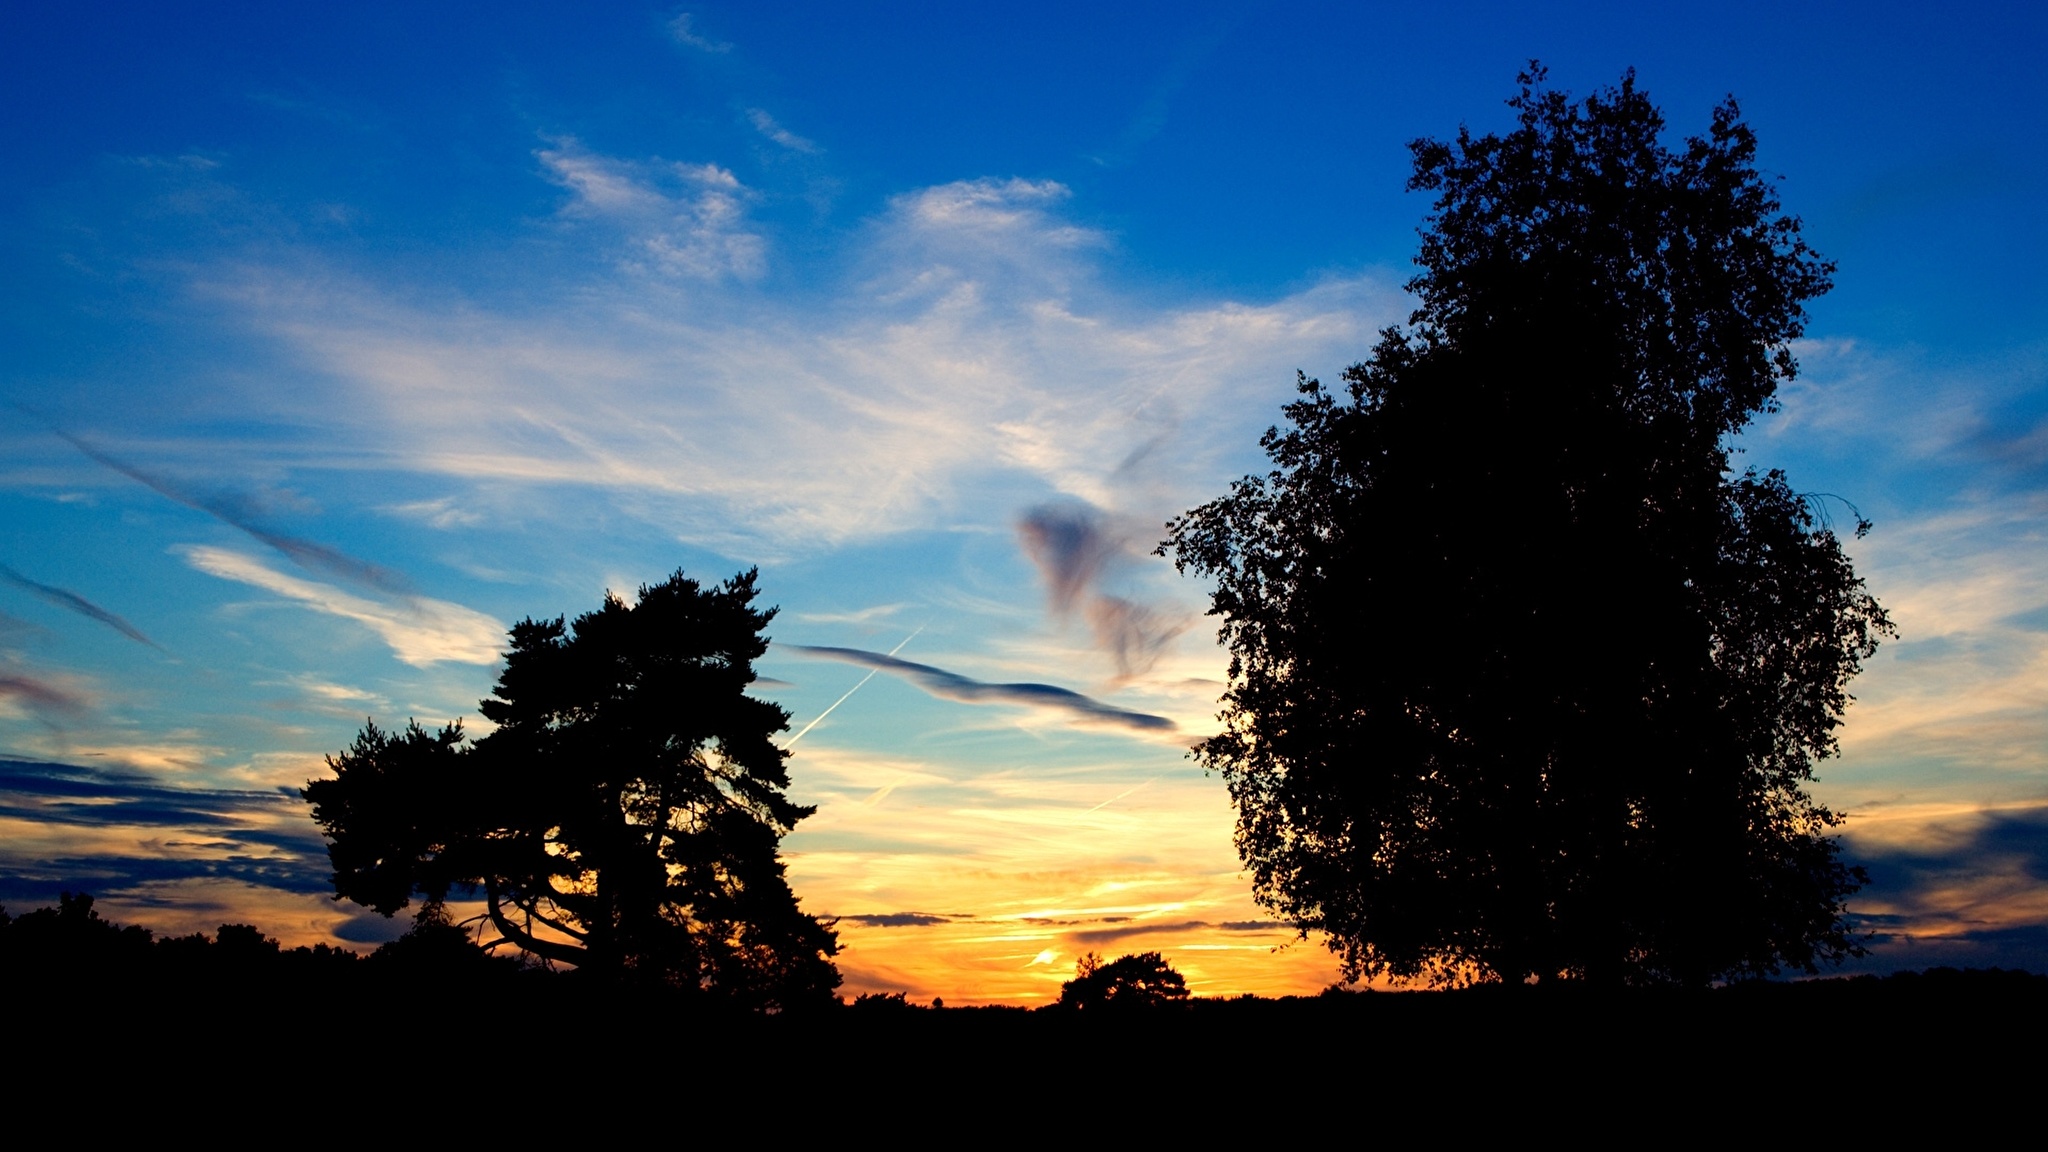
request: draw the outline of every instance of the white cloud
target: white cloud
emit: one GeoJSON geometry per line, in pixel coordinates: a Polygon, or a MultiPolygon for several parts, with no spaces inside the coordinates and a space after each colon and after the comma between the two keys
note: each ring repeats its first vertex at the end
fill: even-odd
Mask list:
{"type": "Polygon", "coordinates": [[[552,179],[577,195],[569,210],[590,214],[642,213],[659,211],[669,206],[668,198],[640,180],[623,165],[605,158],[588,155],[577,150],[573,141],[565,141],[555,148],[537,150],[536,154],[552,179]]]}
{"type": "Polygon", "coordinates": [[[752,126],[770,141],[790,150],[812,155],[820,150],[814,142],[791,132],[781,125],[771,114],[760,108],[748,109],[747,115],[752,126]]]}
{"type": "Polygon", "coordinates": [[[440,662],[495,664],[503,644],[504,628],[497,621],[464,606],[422,597],[409,597],[393,602],[370,600],[327,584],[306,580],[275,570],[254,557],[222,548],[194,545],[180,550],[192,567],[221,578],[254,586],[300,603],[315,610],[357,622],[374,631],[402,662],[418,667],[440,662]]]}
{"type": "Polygon", "coordinates": [[[886,603],[855,610],[836,612],[808,612],[795,614],[793,618],[807,623],[826,624],[848,624],[861,625],[888,621],[908,605],[901,603],[886,603]]]}
{"type": "Polygon", "coordinates": [[[1070,197],[1070,189],[1055,181],[1013,178],[959,181],[922,190],[896,198],[892,206],[918,228],[932,233],[951,232],[983,235],[1033,233],[1037,242],[1068,245],[1103,242],[1105,238],[1098,232],[1065,224],[1050,216],[1050,208],[1070,197]]]}
{"type": "Polygon", "coordinates": [[[2048,788],[2048,586],[2048,500],[2023,495],[1985,498],[1882,526],[1859,549],[1859,567],[1900,630],[1852,687],[1857,696],[1844,733],[1845,769],[1828,774],[1833,782],[1858,798],[1892,795],[1902,772],[1915,778],[1914,796],[1982,795],[1988,782],[2004,777],[1994,792],[2048,788]]]}
{"type": "Polygon", "coordinates": [[[733,47],[732,43],[716,40],[705,36],[694,28],[693,14],[685,12],[678,15],[668,22],[667,28],[672,38],[679,44],[713,54],[729,53],[733,47]]]}
{"type": "MultiPolygon", "coordinates": [[[[333,389],[299,393],[326,427],[342,420],[396,468],[480,480],[607,490],[622,507],[684,539],[765,559],[972,519],[1002,531],[1023,501],[1063,492],[1151,525],[1219,488],[1249,457],[1259,428],[1291,394],[1294,368],[1331,373],[1363,352],[1376,329],[1407,311],[1390,277],[1337,278],[1268,302],[1198,301],[1169,307],[1135,303],[1101,281],[1101,238],[1053,211],[1067,191],[1055,183],[1008,180],[952,183],[900,197],[861,234],[846,278],[803,300],[715,291],[710,284],[607,277],[564,290],[538,311],[426,310],[369,286],[252,275],[233,289],[250,316],[288,342],[333,389]]],[[[654,220],[650,177],[563,147],[544,154],[586,210],[654,220]]],[[[695,169],[689,179],[697,195],[729,195],[724,169],[695,169]]],[[[736,262],[700,246],[673,259],[736,262]]]]}
{"type": "Polygon", "coordinates": [[[383,511],[409,519],[417,520],[437,529],[449,529],[459,527],[473,527],[484,522],[482,513],[458,505],[454,496],[431,500],[416,501],[384,506],[383,511]]]}
{"type": "Polygon", "coordinates": [[[588,154],[573,140],[564,139],[535,152],[549,178],[574,194],[562,211],[566,217],[605,221],[621,229],[629,255],[624,264],[669,275],[714,280],[728,276],[750,281],[766,271],[766,240],[747,226],[746,205],[750,193],[731,171],[714,164],[675,163],[659,167],[588,154]]]}
{"type": "Polygon", "coordinates": [[[2025,350],[1981,361],[1936,360],[1919,351],[1873,349],[1848,340],[1810,340],[1798,345],[1803,374],[1783,392],[1782,409],[1741,439],[1751,465],[1785,465],[1796,488],[1841,493],[1877,521],[1867,538],[1849,543],[1856,565],[1899,629],[1849,688],[1858,697],[1847,713],[1841,761],[1823,766],[1817,795],[1860,816],[1911,805],[1996,802],[2048,792],[2048,495],[2039,448],[2040,357],[2025,350]]]}

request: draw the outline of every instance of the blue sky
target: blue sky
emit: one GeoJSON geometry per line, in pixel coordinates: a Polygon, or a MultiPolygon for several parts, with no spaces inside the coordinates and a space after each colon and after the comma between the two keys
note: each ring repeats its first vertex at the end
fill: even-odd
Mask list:
{"type": "Polygon", "coordinates": [[[1673,11],[1638,5],[600,6],[52,7],[12,13],[0,50],[0,445],[0,757],[89,768],[96,776],[20,775],[0,818],[0,899],[16,906],[86,876],[115,911],[157,925],[209,927],[231,913],[292,939],[373,939],[388,929],[321,898],[316,842],[297,807],[254,800],[306,779],[362,722],[472,715],[507,623],[581,610],[680,568],[711,578],[757,563],[778,619],[766,688],[806,724],[872,669],[815,649],[880,651],[980,682],[1049,684],[1171,728],[886,667],[797,744],[796,791],[822,808],[787,844],[806,908],[846,916],[848,985],[1022,1002],[1056,989],[1080,950],[1166,949],[1200,991],[1312,989],[1335,971],[1310,945],[1275,954],[1230,851],[1228,802],[1180,753],[1208,724],[1222,670],[1197,587],[1148,554],[1163,521],[1246,472],[1298,369],[1331,377],[1408,310],[1400,289],[1424,204],[1402,191],[1410,138],[1503,126],[1515,72],[1532,56],[1581,93],[1633,67],[1681,134],[1734,92],[1790,209],[1840,270],[1800,349],[1806,372],[1743,441],[1747,459],[1853,501],[1878,524],[1854,555],[1903,631],[1871,664],[1819,795],[1854,814],[1849,840],[1878,880],[1858,907],[1884,935],[1872,963],[2048,963],[2048,461],[2043,16],[2022,6],[1716,5],[1673,11]],[[207,790],[238,815],[199,829],[186,807],[136,807],[159,788],[207,790]],[[128,795],[128,823],[78,805],[128,795]]]}

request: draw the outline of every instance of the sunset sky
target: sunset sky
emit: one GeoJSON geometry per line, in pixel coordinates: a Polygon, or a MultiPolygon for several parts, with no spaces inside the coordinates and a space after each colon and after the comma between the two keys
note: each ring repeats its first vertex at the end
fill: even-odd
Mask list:
{"type": "Polygon", "coordinates": [[[1505,128],[1517,69],[1541,57],[1557,85],[1583,94],[1633,68],[1681,136],[1736,94],[1787,206],[1840,271],[1798,350],[1804,373],[1741,442],[1744,463],[1788,468],[1795,488],[1845,498],[1876,524],[1850,551],[1902,633],[1869,664],[1817,797],[1851,814],[1846,843],[1874,880],[1852,906],[1876,938],[1864,968],[2005,964],[2048,969],[2048,110],[2040,76],[2048,19],[2038,5],[1522,4],[1038,4],[1022,5],[14,5],[0,29],[0,761],[0,902],[15,912],[84,888],[110,917],[182,932],[245,920],[288,942],[377,943],[406,926],[330,900],[322,844],[295,792],[364,722],[478,720],[509,623],[584,611],[679,569],[711,581],[755,565],[777,617],[760,689],[807,728],[790,759],[795,797],[820,808],[784,845],[805,910],[839,918],[846,989],[1028,1005],[1055,995],[1082,952],[1162,951],[1199,994],[1313,992],[1337,976],[1329,954],[1261,914],[1233,852],[1228,797],[1184,753],[1212,724],[1224,669],[1202,587],[1151,554],[1166,520],[1263,465],[1256,443],[1301,372],[1332,378],[1410,308],[1402,290],[1425,201],[1402,191],[1411,138],[1505,128]]]}

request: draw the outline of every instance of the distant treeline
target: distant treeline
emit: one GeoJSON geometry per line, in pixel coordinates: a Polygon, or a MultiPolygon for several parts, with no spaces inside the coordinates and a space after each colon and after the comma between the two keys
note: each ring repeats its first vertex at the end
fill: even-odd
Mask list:
{"type": "MultiPolygon", "coordinates": [[[[215,934],[165,935],[101,918],[90,895],[65,893],[57,905],[14,916],[0,907],[0,979],[17,991],[34,988],[75,992],[91,987],[123,1000],[204,992],[225,1003],[283,988],[308,992],[428,986],[500,996],[574,994],[579,983],[572,971],[553,970],[486,952],[463,927],[436,918],[417,920],[408,932],[366,954],[324,944],[285,948],[250,924],[222,924],[215,934]]],[[[1596,1005],[1628,1005],[1631,1011],[1698,1005],[1715,1014],[1819,1010],[1825,1012],[1920,1005],[1931,1008],[1995,1005],[2033,1015],[2048,1011],[2048,977],[2017,970],[1936,968],[1923,971],[1796,981],[1747,981],[1700,993],[1482,986],[1451,992],[1360,992],[1333,989],[1317,996],[1270,998],[1245,996],[1148,1002],[1148,1011],[1106,1014],[1279,1020],[1305,1014],[1326,1018],[1363,1013],[1386,1025],[1421,1014],[1467,1018],[1559,1011],[1574,1015],[1596,1005]]],[[[1023,1008],[932,1009],[894,993],[854,996],[846,1006],[870,1020],[1021,1014],[1023,1008]]],[[[607,988],[603,996],[648,999],[649,989],[607,988]]]]}
{"type": "Polygon", "coordinates": [[[476,945],[461,927],[437,920],[417,921],[409,932],[366,955],[325,944],[287,948],[249,924],[222,924],[215,934],[160,935],[145,927],[120,924],[100,917],[91,895],[66,893],[56,905],[13,916],[0,906],[0,974],[19,987],[25,980],[58,985],[95,981],[129,989],[161,979],[186,983],[235,985],[285,983],[304,985],[357,977],[430,977],[482,981],[511,979],[522,974],[518,962],[494,957],[476,945]]]}

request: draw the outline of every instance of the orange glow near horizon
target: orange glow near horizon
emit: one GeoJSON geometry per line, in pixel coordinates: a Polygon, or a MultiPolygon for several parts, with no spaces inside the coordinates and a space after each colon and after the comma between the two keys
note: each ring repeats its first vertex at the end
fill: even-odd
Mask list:
{"type": "MultiPolygon", "coordinates": [[[[1081,956],[1158,952],[1183,974],[1197,997],[1311,995],[1338,980],[1338,964],[1318,939],[1303,940],[1256,906],[1231,845],[1232,813],[1219,782],[1192,769],[1160,774],[1155,766],[1095,766],[1029,773],[949,767],[810,746],[801,764],[802,799],[820,807],[784,844],[789,879],[807,912],[837,919],[843,996],[903,992],[913,1001],[1031,1006],[1053,1002],[1081,956]]],[[[297,893],[225,879],[189,878],[94,894],[103,917],[171,935],[216,931],[222,923],[247,923],[290,946],[345,943],[339,934],[366,911],[319,894],[297,893]]],[[[1889,918],[1887,933],[1936,950],[1972,931],[2038,923],[2048,912],[2038,887],[2015,859],[2010,869],[1962,873],[1921,884],[1906,898],[1875,891],[1853,902],[1855,912],[1889,918]]],[[[86,850],[199,861],[232,849],[203,837],[166,836],[162,827],[58,824],[0,816],[0,835],[19,848],[54,856],[86,850]]],[[[1928,804],[1855,815],[1845,833],[1857,848],[1934,850],[1966,841],[1988,821],[2036,810],[2039,806],[1928,804]]],[[[278,831],[304,818],[297,808],[282,805],[271,815],[244,817],[278,831]]],[[[480,912],[481,905],[450,904],[457,919],[480,912]]]]}
{"type": "Polygon", "coordinates": [[[846,994],[905,992],[913,1001],[942,997],[949,1004],[1039,1004],[1055,1000],[1081,955],[1158,951],[1184,975],[1196,996],[1312,994],[1338,979],[1334,957],[1257,908],[1232,846],[1233,817],[1221,784],[1188,765],[1106,764],[1058,772],[963,768],[807,746],[792,767],[807,800],[820,807],[784,844],[790,879],[808,912],[837,917],[846,994]]]}

